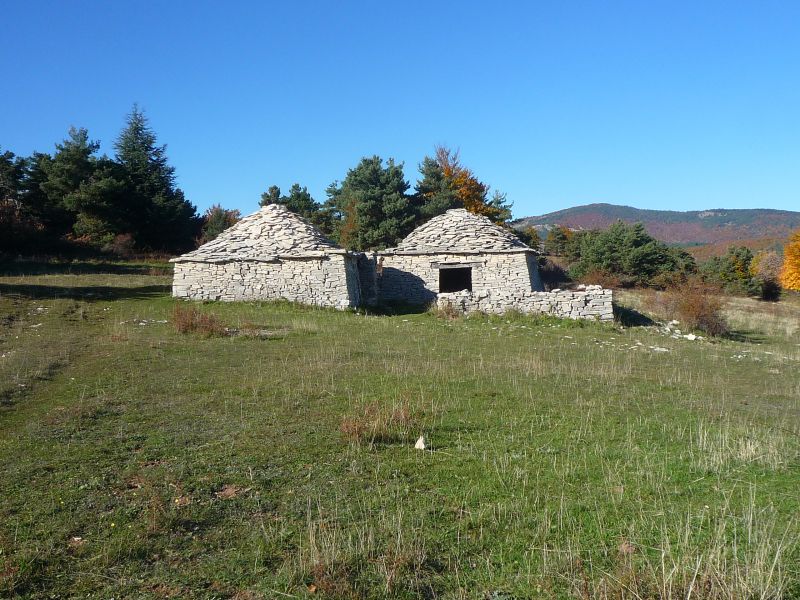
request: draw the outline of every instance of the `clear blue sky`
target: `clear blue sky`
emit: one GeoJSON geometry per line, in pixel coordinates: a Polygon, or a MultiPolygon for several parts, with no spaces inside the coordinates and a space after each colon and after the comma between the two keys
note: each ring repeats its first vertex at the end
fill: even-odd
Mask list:
{"type": "Polygon", "coordinates": [[[0,146],[20,154],[52,149],[71,125],[86,127],[107,153],[134,101],[143,107],[178,173],[179,184],[201,210],[216,202],[247,213],[255,209],[261,192],[273,183],[285,190],[295,181],[308,186],[316,199],[363,156],[375,154],[405,162],[406,179],[415,182],[418,162],[438,143],[460,148],[462,159],[482,180],[508,194],[517,217],[593,202],[623,203],[645,208],[682,209],[767,207],[800,210],[800,2],[697,2],[430,2],[75,2],[14,2],[3,6],[2,89],[0,93],[0,146]]]}

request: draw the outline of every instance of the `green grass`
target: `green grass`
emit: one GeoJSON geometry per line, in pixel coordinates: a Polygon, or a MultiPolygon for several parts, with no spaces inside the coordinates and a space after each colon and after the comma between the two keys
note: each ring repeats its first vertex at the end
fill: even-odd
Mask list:
{"type": "Polygon", "coordinates": [[[800,305],[793,296],[779,309],[737,305],[747,341],[692,342],[663,335],[654,327],[629,328],[523,317],[443,320],[430,315],[370,316],[267,303],[196,305],[233,328],[272,332],[264,336],[206,336],[177,333],[170,321],[177,302],[169,297],[169,277],[149,271],[92,268],[89,272],[2,276],[0,287],[0,597],[275,598],[286,597],[403,598],[800,598],[800,440],[800,340],[796,323],[800,305]],[[355,418],[401,410],[404,419],[382,418],[380,436],[346,437],[341,430],[355,418]],[[428,438],[430,451],[412,448],[420,433],[428,438]]]}

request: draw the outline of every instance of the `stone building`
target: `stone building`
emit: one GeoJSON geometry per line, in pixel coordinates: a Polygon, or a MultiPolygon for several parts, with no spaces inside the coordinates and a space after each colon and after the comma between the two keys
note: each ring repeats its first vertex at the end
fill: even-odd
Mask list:
{"type": "Polygon", "coordinates": [[[264,300],[283,299],[309,304],[342,309],[361,305],[358,265],[359,255],[341,249],[325,237],[312,225],[282,206],[273,203],[246,217],[211,241],[188,253],[174,259],[173,295],[177,297],[204,300],[264,300]]]}
{"type": "Polygon", "coordinates": [[[435,300],[440,294],[464,291],[470,292],[475,296],[503,294],[519,294],[543,289],[538,272],[536,252],[523,243],[512,233],[492,223],[488,218],[473,214],[464,209],[453,209],[430,220],[413,231],[395,247],[376,253],[379,295],[382,300],[407,302],[413,304],[426,304],[435,300]]]}
{"type": "Polygon", "coordinates": [[[485,218],[460,209],[450,210],[417,228],[394,248],[379,252],[371,259],[361,253],[348,252],[327,239],[313,226],[281,205],[269,205],[243,219],[212,241],[189,253],[174,259],[173,295],[180,298],[224,301],[285,299],[302,303],[341,309],[392,301],[424,306],[433,303],[463,312],[502,313],[512,309],[527,313],[545,313],[563,317],[613,320],[611,291],[593,285],[572,291],[544,292],[539,275],[537,253],[511,233],[485,218]]]}
{"type": "Polygon", "coordinates": [[[511,309],[526,313],[544,313],[561,317],[607,321],[613,319],[612,292],[597,286],[583,286],[577,290],[545,292],[538,271],[538,253],[520,241],[515,235],[491,222],[488,218],[473,214],[463,209],[454,209],[432,219],[416,229],[396,246],[376,254],[376,290],[379,301],[394,301],[423,305],[435,302],[441,307],[448,306],[460,312],[503,313],[511,309]]]}

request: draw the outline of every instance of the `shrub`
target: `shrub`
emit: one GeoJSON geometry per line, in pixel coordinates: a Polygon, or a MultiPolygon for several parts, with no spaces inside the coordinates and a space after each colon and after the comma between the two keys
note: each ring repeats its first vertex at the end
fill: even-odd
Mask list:
{"type": "Polygon", "coordinates": [[[199,311],[195,306],[185,307],[178,305],[174,308],[173,318],[173,322],[177,332],[182,333],[199,333],[205,337],[220,336],[226,335],[226,329],[216,315],[212,313],[206,313],[199,311]]]}
{"type": "Polygon", "coordinates": [[[683,285],[687,282],[688,278],[685,272],[663,272],[653,277],[650,281],[650,285],[653,289],[664,290],[683,285]]]}
{"type": "Polygon", "coordinates": [[[134,238],[130,233],[124,233],[113,236],[113,239],[104,244],[101,249],[103,252],[110,253],[123,258],[129,258],[133,256],[135,247],[134,238]]]}
{"type": "Polygon", "coordinates": [[[559,264],[550,258],[539,257],[539,272],[541,280],[546,290],[561,288],[567,283],[571,281],[570,277],[564,268],[559,264]]]}
{"type": "Polygon", "coordinates": [[[630,225],[619,221],[603,231],[586,231],[574,236],[576,242],[570,250],[571,265],[570,270],[571,275],[582,280],[590,273],[603,272],[620,277],[622,283],[628,282],[649,287],[653,279],[667,273],[693,273],[697,268],[691,256],[683,250],[670,247],[649,235],[641,223],[630,225]]]}
{"type": "Polygon", "coordinates": [[[605,288],[618,288],[623,286],[623,279],[618,275],[614,274],[602,269],[592,269],[581,276],[578,280],[581,283],[589,285],[600,285],[605,288]]]}
{"type": "Polygon", "coordinates": [[[721,289],[709,285],[697,278],[691,278],[684,284],[670,288],[662,294],[659,304],[655,310],[672,319],[677,319],[685,329],[700,330],[711,336],[721,336],[730,331],[722,313],[722,306],[721,289]]]}

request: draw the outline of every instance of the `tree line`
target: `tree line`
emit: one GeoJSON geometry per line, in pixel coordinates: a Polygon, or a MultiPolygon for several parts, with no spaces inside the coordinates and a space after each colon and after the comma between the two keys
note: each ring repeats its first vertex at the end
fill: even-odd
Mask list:
{"type": "Polygon", "coordinates": [[[442,146],[436,147],[434,156],[426,156],[418,167],[419,177],[413,189],[405,177],[402,164],[376,156],[362,158],[358,164],[349,170],[342,181],[335,181],[327,189],[325,202],[317,202],[305,188],[295,183],[285,196],[277,186],[271,186],[262,196],[260,205],[281,204],[312,222],[324,233],[345,248],[358,251],[380,249],[395,245],[421,223],[450,209],[462,208],[487,217],[497,224],[508,227],[511,216],[511,204],[503,193],[496,191],[490,194],[490,186],[480,180],[473,171],[462,164],[458,152],[442,146]]]}
{"type": "Polygon", "coordinates": [[[12,151],[0,152],[0,251],[59,251],[69,244],[100,248],[126,247],[147,251],[179,252],[193,247],[202,223],[195,208],[176,185],[174,168],[168,163],[165,146],[160,145],[143,112],[135,105],[114,143],[114,156],[98,155],[99,143],[91,139],[86,128],[71,128],[66,139],[56,145],[54,153],[36,152],[27,157],[16,156],[12,151]]]}
{"type": "MultiPolygon", "coordinates": [[[[561,257],[567,264],[569,277],[613,287],[629,287],[636,286],[663,289],[682,285],[693,278],[729,294],[754,296],[769,300],[779,299],[781,288],[800,290],[800,232],[796,232],[785,245],[783,257],[773,250],[766,250],[756,253],[744,246],[732,245],[723,256],[712,258],[698,265],[692,256],[682,248],[671,246],[652,237],[641,223],[629,224],[619,221],[604,230],[571,230],[560,225],[551,228],[541,246],[547,254],[561,257]]],[[[538,233],[534,230],[527,235],[539,243],[538,233]]]]}
{"type": "MultiPolygon", "coordinates": [[[[71,128],[66,139],[56,145],[53,153],[36,152],[26,157],[0,151],[0,252],[54,253],[80,248],[125,254],[133,251],[179,253],[211,240],[240,219],[240,212],[215,204],[201,216],[176,185],[175,172],[142,110],[134,106],[114,143],[114,156],[98,155],[100,143],[91,139],[86,128],[71,128]]],[[[419,165],[419,176],[413,189],[403,173],[404,164],[376,156],[366,157],[326,189],[326,200],[318,203],[304,186],[294,184],[285,195],[274,185],[262,194],[260,205],[280,203],[311,221],[341,246],[354,250],[373,250],[395,245],[419,224],[451,208],[464,208],[509,228],[511,204],[501,192],[493,191],[460,161],[459,152],[438,146],[432,156],[426,156],[419,165]]]]}

